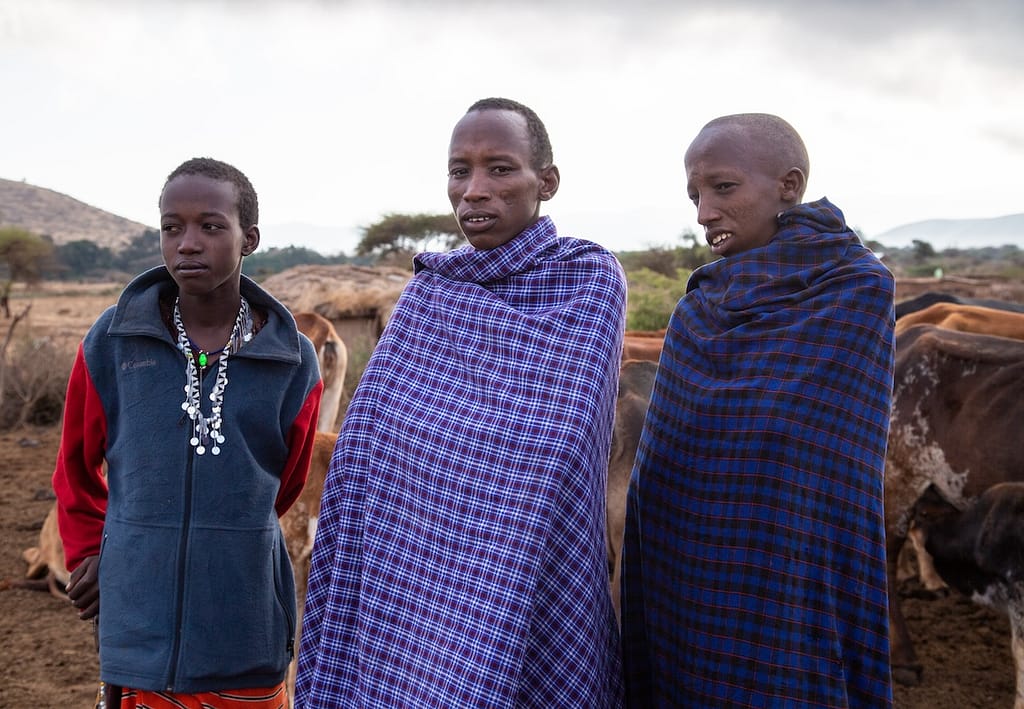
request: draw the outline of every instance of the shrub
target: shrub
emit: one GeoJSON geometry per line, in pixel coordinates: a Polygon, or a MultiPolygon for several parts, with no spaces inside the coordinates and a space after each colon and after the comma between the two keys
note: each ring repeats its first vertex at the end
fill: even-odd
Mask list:
{"type": "Polygon", "coordinates": [[[71,344],[48,337],[34,338],[25,336],[14,338],[9,344],[4,363],[3,390],[0,394],[0,429],[9,430],[28,424],[42,426],[60,423],[74,349],[71,344]]]}
{"type": "Polygon", "coordinates": [[[674,278],[647,268],[641,268],[627,273],[629,296],[626,327],[630,330],[658,330],[666,327],[673,311],[680,298],[684,295],[686,284],[690,271],[682,268],[676,269],[674,278]]]}

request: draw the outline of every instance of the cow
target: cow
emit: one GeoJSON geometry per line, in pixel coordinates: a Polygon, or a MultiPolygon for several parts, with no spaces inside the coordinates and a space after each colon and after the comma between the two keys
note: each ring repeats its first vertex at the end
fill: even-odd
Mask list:
{"type": "Polygon", "coordinates": [[[915,325],[922,324],[933,324],[947,329],[1008,337],[1018,339],[1024,339],[1024,313],[979,306],[950,303],[936,303],[928,307],[906,315],[896,322],[895,329],[897,335],[915,325]]]}
{"type": "Polygon", "coordinates": [[[0,590],[19,588],[48,591],[57,598],[67,600],[65,589],[70,579],[70,573],[67,569],[62,543],[58,529],[56,503],[50,509],[42,525],[37,546],[27,548],[22,554],[22,558],[28,565],[24,579],[8,579],[0,582],[0,590]]]}
{"type": "Polygon", "coordinates": [[[634,460],[652,391],[658,364],[648,360],[627,360],[621,366],[609,463],[606,496],[606,542],[612,600],[618,617],[620,609],[620,585],[621,559],[626,509],[626,497],[634,460]]]}
{"type": "Polygon", "coordinates": [[[897,321],[906,315],[926,308],[936,303],[948,303],[979,306],[1002,310],[1024,313],[1024,305],[995,299],[982,299],[965,297],[947,293],[930,291],[919,296],[902,301],[895,305],[895,316],[897,321]]]}
{"type": "MultiPolygon", "coordinates": [[[[1024,314],[1007,310],[949,302],[937,302],[922,309],[907,314],[896,321],[895,332],[897,336],[914,325],[929,324],[953,330],[1024,339],[1024,314]]],[[[946,591],[946,584],[935,571],[919,537],[912,528],[909,535],[914,547],[919,578],[926,590],[931,593],[946,591]]]]}
{"type": "Polygon", "coordinates": [[[348,360],[348,352],[344,343],[329,320],[314,312],[298,312],[293,314],[298,329],[312,341],[317,352],[324,386],[317,428],[321,431],[338,433],[337,418],[341,403],[348,360]]]}
{"type": "MultiPolygon", "coordinates": [[[[301,494],[280,521],[295,577],[297,608],[296,644],[301,636],[301,621],[306,594],[312,552],[324,483],[337,440],[336,434],[320,431],[315,434],[314,447],[307,479],[301,494]]],[[[298,659],[293,658],[289,666],[286,681],[288,696],[294,699],[294,685],[298,659]]]]}
{"type": "Polygon", "coordinates": [[[337,434],[320,431],[316,431],[314,445],[308,476],[305,485],[296,501],[282,517],[280,521],[293,568],[300,608],[305,597],[305,591],[324,482],[337,439],[337,434]]]}
{"type": "Polygon", "coordinates": [[[1020,453],[1019,437],[1024,420],[1024,341],[981,334],[960,332],[929,325],[917,325],[902,332],[897,338],[893,399],[885,467],[885,520],[889,589],[891,654],[894,677],[903,684],[917,684],[922,676],[901,609],[896,587],[898,554],[910,531],[914,505],[931,484],[950,502],[962,507],[996,483],[1024,481],[1024,457],[1020,453]]]}
{"type": "Polygon", "coordinates": [[[962,510],[948,500],[931,484],[912,509],[912,523],[919,532],[939,574],[953,587],[976,602],[1006,613],[1011,626],[1011,647],[1016,673],[1015,709],[1024,709],[1024,482],[996,484],[986,490],[962,510]]]}
{"type": "Polygon", "coordinates": [[[660,358],[666,331],[663,329],[654,331],[645,331],[627,330],[624,336],[622,358],[623,363],[629,360],[642,360],[658,362],[660,358]]]}

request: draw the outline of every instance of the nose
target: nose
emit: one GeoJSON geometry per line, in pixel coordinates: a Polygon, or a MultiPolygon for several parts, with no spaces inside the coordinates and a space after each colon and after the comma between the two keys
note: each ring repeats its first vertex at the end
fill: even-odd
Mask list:
{"type": "Polygon", "coordinates": [[[697,201],[697,222],[703,226],[707,226],[717,220],[720,215],[712,199],[705,197],[699,197],[697,201]]]}
{"type": "Polygon", "coordinates": [[[179,253],[195,253],[201,251],[200,228],[189,225],[184,228],[182,235],[178,243],[178,249],[179,253]]]}
{"type": "Polygon", "coordinates": [[[485,172],[478,170],[472,170],[466,180],[465,189],[463,195],[463,199],[468,202],[477,202],[485,200],[489,198],[491,194],[490,187],[490,182],[485,172]]]}

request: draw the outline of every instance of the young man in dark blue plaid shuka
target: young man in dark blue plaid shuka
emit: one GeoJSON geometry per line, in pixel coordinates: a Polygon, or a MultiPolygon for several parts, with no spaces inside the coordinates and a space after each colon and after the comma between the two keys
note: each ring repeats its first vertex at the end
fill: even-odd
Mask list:
{"type": "Polygon", "coordinates": [[[640,707],[885,707],[891,705],[882,491],[894,355],[894,279],[845,223],[842,212],[825,199],[802,204],[810,164],[800,136],[782,118],[761,114],[744,114],[714,119],[703,128],[685,154],[687,187],[712,252],[724,257],[694,271],[670,322],[628,494],[623,580],[623,643],[628,705],[640,707]]]}

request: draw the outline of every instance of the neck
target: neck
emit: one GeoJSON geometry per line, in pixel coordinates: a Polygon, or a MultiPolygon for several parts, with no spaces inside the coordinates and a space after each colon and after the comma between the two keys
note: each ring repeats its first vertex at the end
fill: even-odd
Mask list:
{"type": "Polygon", "coordinates": [[[213,352],[222,348],[229,338],[237,320],[241,303],[241,296],[236,291],[233,295],[214,298],[200,298],[190,297],[185,294],[179,295],[179,310],[182,323],[193,346],[204,351],[213,352]]]}

